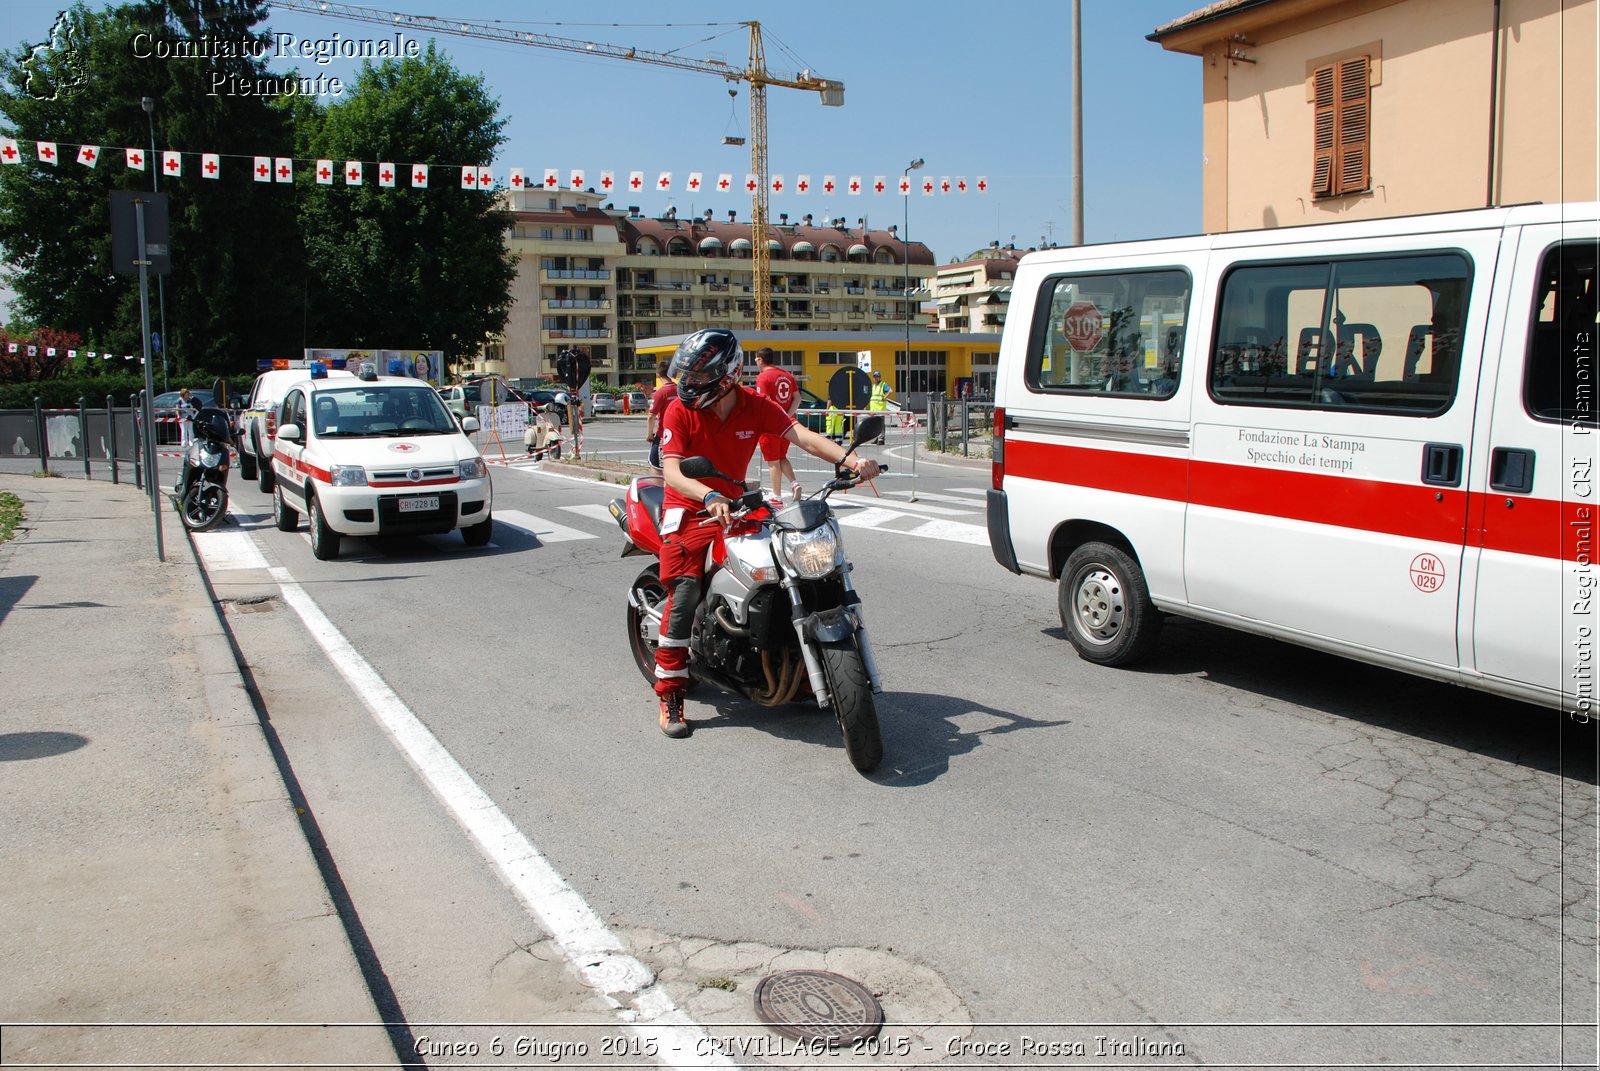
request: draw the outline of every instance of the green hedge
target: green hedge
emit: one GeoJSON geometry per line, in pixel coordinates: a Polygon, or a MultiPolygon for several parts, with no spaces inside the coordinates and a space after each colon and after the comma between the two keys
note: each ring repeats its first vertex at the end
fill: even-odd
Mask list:
{"type": "MultiPolygon", "coordinates": [[[[132,397],[144,387],[142,375],[128,373],[100,376],[80,376],[16,384],[0,384],[0,409],[32,409],[36,397],[46,409],[65,409],[76,408],[81,397],[89,408],[103,408],[108,394],[116,407],[129,406],[132,397]]],[[[182,378],[170,378],[167,389],[174,390],[184,386],[194,389],[211,389],[215,377],[206,374],[192,373],[182,378]]],[[[162,385],[158,377],[155,385],[157,394],[162,393],[162,385]]],[[[238,388],[230,384],[231,391],[238,388]]]]}

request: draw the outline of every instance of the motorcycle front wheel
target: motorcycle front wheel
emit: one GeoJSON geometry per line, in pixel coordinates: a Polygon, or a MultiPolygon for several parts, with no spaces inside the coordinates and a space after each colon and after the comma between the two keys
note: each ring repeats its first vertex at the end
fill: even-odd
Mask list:
{"type": "Polygon", "coordinates": [[[853,638],[819,644],[817,649],[830,694],[833,710],[843,733],[845,749],[852,765],[861,773],[869,773],[877,768],[883,757],[883,746],[873,698],[864,662],[853,638]]]}
{"type": "Polygon", "coordinates": [[[227,493],[225,488],[205,480],[197,479],[184,494],[179,506],[180,516],[186,528],[191,531],[205,531],[221,523],[227,508],[227,493]]]}

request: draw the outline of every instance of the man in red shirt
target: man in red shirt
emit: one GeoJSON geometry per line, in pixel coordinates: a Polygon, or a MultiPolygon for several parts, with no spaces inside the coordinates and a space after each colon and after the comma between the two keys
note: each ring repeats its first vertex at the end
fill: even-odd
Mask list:
{"type": "MultiPolygon", "coordinates": [[[[791,419],[799,405],[799,390],[794,375],[770,362],[773,350],[769,347],[762,347],[754,354],[758,373],[755,382],[756,393],[777,403],[791,419]]],[[[798,501],[802,489],[788,457],[789,441],[781,437],[762,435],[759,441],[762,457],[768,463],[772,481],[774,499],[782,500],[785,475],[793,498],[798,501]]]]}
{"type": "Polygon", "coordinates": [[[658,473],[663,469],[660,450],[660,439],[663,427],[662,420],[668,406],[677,394],[676,384],[669,378],[670,358],[662,358],[657,362],[656,370],[659,383],[649,403],[647,424],[648,462],[658,473]]]}
{"type": "MultiPolygon", "coordinates": [[[[660,577],[667,590],[655,672],[661,732],[672,738],[686,737],[693,731],[683,712],[683,696],[688,683],[688,650],[695,611],[699,603],[706,551],[720,527],[728,525],[732,500],[744,494],[742,479],[761,434],[779,437],[832,464],[845,465],[851,458],[841,445],[802,426],[775,404],[740,384],[744,355],[734,334],[724,329],[705,329],[682,340],[668,370],[677,387],[677,401],[664,415],[661,448],[666,486],[662,518],[663,546],[660,555],[660,577]],[[716,469],[732,479],[709,477],[703,481],[684,476],[679,465],[684,457],[707,457],[716,469]],[[702,523],[701,510],[709,514],[710,523],[702,523]]],[[[857,456],[852,468],[867,480],[879,474],[877,462],[857,456]]]]}

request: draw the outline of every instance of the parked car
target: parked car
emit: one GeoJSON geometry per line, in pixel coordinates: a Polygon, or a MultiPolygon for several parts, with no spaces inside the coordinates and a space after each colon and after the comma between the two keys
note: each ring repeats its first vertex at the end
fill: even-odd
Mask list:
{"type": "Polygon", "coordinates": [[[536,388],[536,389],[521,391],[522,396],[542,409],[553,403],[557,406],[555,417],[558,426],[566,426],[568,415],[566,406],[567,392],[553,389],[536,388]]]}
{"type": "MultiPolygon", "coordinates": [[[[152,397],[152,405],[154,416],[158,418],[174,416],[180,395],[178,390],[172,390],[152,397]]],[[[191,402],[198,408],[204,408],[212,405],[214,396],[212,391],[207,389],[190,389],[191,402]]]]}
{"type": "Polygon", "coordinates": [[[639,414],[647,412],[650,400],[650,395],[642,391],[632,391],[625,394],[626,408],[630,413],[639,414]]]}
{"type": "Polygon", "coordinates": [[[617,395],[601,393],[595,393],[592,397],[592,409],[595,414],[606,413],[620,413],[622,409],[620,400],[617,395]]]}

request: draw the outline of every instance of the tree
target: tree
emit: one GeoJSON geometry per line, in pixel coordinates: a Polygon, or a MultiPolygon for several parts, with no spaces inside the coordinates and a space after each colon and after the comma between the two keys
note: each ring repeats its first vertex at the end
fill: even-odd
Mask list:
{"type": "Polygon", "coordinates": [[[149,189],[159,156],[140,171],[124,166],[124,148],[149,152],[153,122],[157,147],[184,150],[184,176],[160,181],[169,198],[173,271],[166,279],[166,349],[178,372],[197,367],[236,372],[253,370],[255,358],[299,351],[303,315],[303,270],[292,205],[285,188],[253,183],[237,157],[274,149],[289,155],[289,113],[260,96],[210,93],[216,77],[254,80],[265,76],[264,47],[203,58],[161,58],[152,42],[267,40],[257,29],[266,7],[254,0],[144,0],[94,12],[80,3],[61,14],[49,42],[0,55],[0,110],[6,135],[16,137],[30,155],[38,141],[56,142],[63,160],[0,167],[0,241],[24,318],[81,334],[91,349],[141,353],[137,278],[111,273],[108,195],[111,189],[149,189]],[[218,152],[229,164],[218,181],[202,180],[198,173],[199,151],[218,152]],[[74,162],[79,144],[99,144],[104,158],[92,169],[74,162]],[[155,103],[148,116],[140,104],[144,97],[155,103]]]}
{"type": "Polygon", "coordinates": [[[302,99],[295,105],[300,156],[312,159],[387,161],[401,169],[393,188],[381,188],[371,173],[360,186],[318,185],[305,175],[299,219],[309,265],[310,346],[439,349],[449,357],[478,352],[486,337],[505,327],[516,263],[504,240],[512,218],[489,193],[459,188],[459,166],[488,164],[503,141],[504,123],[481,78],[460,74],[431,41],[423,55],[363,65],[350,94],[323,108],[302,99]],[[427,188],[412,188],[407,173],[412,163],[432,163],[427,188]]]}

